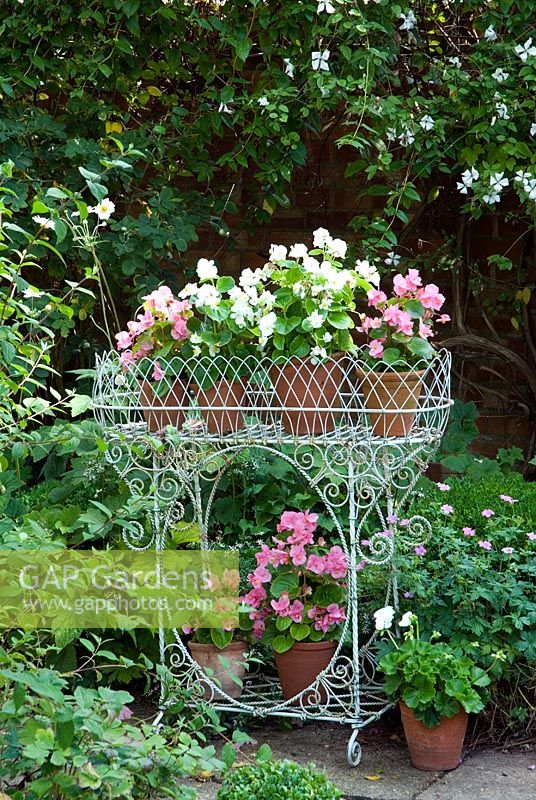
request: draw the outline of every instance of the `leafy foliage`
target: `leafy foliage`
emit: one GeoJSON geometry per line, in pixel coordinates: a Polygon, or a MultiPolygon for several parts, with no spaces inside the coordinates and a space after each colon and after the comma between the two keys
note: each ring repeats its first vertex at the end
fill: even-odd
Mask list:
{"type": "Polygon", "coordinates": [[[342,796],[341,792],[327,779],[324,773],[320,772],[312,765],[304,767],[290,761],[268,762],[260,764],[243,766],[227,773],[217,796],[217,800],[249,800],[253,797],[261,797],[265,800],[339,800],[342,796]]]}

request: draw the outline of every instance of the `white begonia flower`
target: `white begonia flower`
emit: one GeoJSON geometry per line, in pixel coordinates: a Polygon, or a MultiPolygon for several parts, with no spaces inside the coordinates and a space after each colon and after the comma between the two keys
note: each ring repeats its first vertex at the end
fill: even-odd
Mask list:
{"type": "Polygon", "coordinates": [[[267,342],[269,338],[273,333],[275,324],[277,320],[277,316],[274,311],[269,313],[261,317],[258,322],[258,326],[260,331],[260,345],[264,346],[267,342]]]}
{"type": "Polygon", "coordinates": [[[200,281],[211,280],[218,276],[218,271],[214,261],[203,258],[198,260],[196,270],[200,281]]]}
{"type": "Polygon", "coordinates": [[[199,287],[194,303],[196,306],[203,306],[215,308],[221,303],[221,296],[218,290],[212,284],[204,284],[199,287]]]}
{"type": "Polygon", "coordinates": [[[88,212],[95,213],[100,220],[108,220],[115,210],[115,204],[109,198],[105,198],[96,205],[97,206],[92,207],[88,207],[88,212]]]}
{"type": "Polygon", "coordinates": [[[24,288],[23,294],[24,298],[30,299],[34,298],[38,298],[44,295],[44,292],[40,291],[35,287],[29,285],[25,290],[24,288]]]}
{"type": "Polygon", "coordinates": [[[448,57],[448,62],[452,65],[458,69],[462,67],[462,63],[459,57],[458,56],[448,57]]]}
{"type": "Polygon", "coordinates": [[[263,291],[259,298],[259,304],[267,308],[272,308],[276,301],[275,295],[268,291],[263,291]]]}
{"type": "Polygon", "coordinates": [[[269,254],[270,261],[275,262],[282,261],[286,260],[287,256],[287,249],[285,246],[272,244],[270,247],[269,254]]]}
{"type": "Polygon", "coordinates": [[[190,337],[190,342],[195,345],[197,344],[201,344],[202,340],[199,334],[195,333],[193,333],[190,337]]]}
{"type": "Polygon", "coordinates": [[[347,250],[347,244],[344,240],[336,238],[331,240],[327,242],[327,248],[330,253],[337,258],[341,259],[345,258],[347,250]]]}
{"type": "Polygon", "coordinates": [[[529,135],[533,138],[536,133],[536,122],[535,122],[533,123],[532,123],[530,128],[529,135]]]}
{"type": "Polygon", "coordinates": [[[333,337],[331,333],[327,332],[325,332],[322,338],[325,343],[329,343],[332,341],[333,337]]]}
{"type": "Polygon", "coordinates": [[[414,135],[410,129],[407,126],[402,133],[398,137],[399,141],[402,146],[407,146],[413,143],[415,139],[414,135]]]}
{"type": "Polygon", "coordinates": [[[313,243],[316,248],[324,248],[327,242],[331,240],[331,236],[328,230],[324,228],[319,228],[313,232],[313,243]]]}
{"type": "Polygon", "coordinates": [[[317,329],[321,327],[324,323],[324,316],[317,311],[313,311],[309,317],[307,317],[305,321],[309,323],[313,329],[317,329]]]}
{"type": "Polygon", "coordinates": [[[198,290],[199,287],[194,283],[188,283],[178,294],[179,298],[183,299],[188,298],[195,294],[198,290]]]}
{"type": "Polygon", "coordinates": [[[329,310],[331,307],[333,303],[333,297],[330,293],[326,293],[323,299],[320,301],[319,306],[322,310],[329,310]]]}
{"type": "Polygon", "coordinates": [[[308,249],[306,245],[301,243],[297,243],[292,245],[289,251],[289,257],[295,259],[304,258],[308,256],[308,249]]]}
{"type": "Polygon", "coordinates": [[[285,58],[283,59],[285,66],[285,74],[291,78],[292,80],[294,77],[294,70],[295,68],[293,64],[289,58],[285,58]]]}
{"type": "Polygon", "coordinates": [[[313,51],[311,54],[312,69],[316,71],[329,71],[329,61],[330,51],[326,49],[327,50],[321,51],[313,51]]]}
{"type": "Polygon", "coordinates": [[[492,74],[492,78],[494,78],[498,83],[502,83],[503,82],[509,78],[509,73],[507,72],[503,69],[499,67],[492,74]]]}
{"type": "Polygon", "coordinates": [[[484,38],[488,41],[491,42],[496,40],[497,38],[497,34],[494,29],[493,25],[491,25],[485,30],[484,34],[484,38]]]}
{"type": "Polygon", "coordinates": [[[55,225],[53,220],[42,216],[37,215],[32,217],[32,220],[37,224],[44,228],[53,230],[55,229],[55,225]]]}
{"type": "Polygon", "coordinates": [[[242,269],[239,279],[239,285],[244,288],[249,287],[254,287],[262,281],[261,269],[257,269],[254,271],[249,268],[242,269]]]}
{"type": "Polygon", "coordinates": [[[303,266],[305,270],[313,275],[318,275],[320,271],[320,262],[315,258],[311,256],[307,256],[303,258],[303,266]]]}
{"type": "Polygon", "coordinates": [[[523,45],[519,44],[514,49],[516,54],[518,55],[522,62],[526,62],[530,56],[531,57],[536,56],[536,46],[532,46],[532,38],[528,38],[523,45]]]}
{"type": "Polygon", "coordinates": [[[294,283],[292,287],[292,291],[295,296],[304,299],[307,294],[307,289],[302,281],[297,281],[299,282],[294,283]]]}
{"type": "Polygon", "coordinates": [[[395,611],[392,606],[388,605],[374,612],[375,628],[378,631],[382,631],[391,628],[394,619],[395,611]]]}
{"type": "Polygon", "coordinates": [[[335,8],[329,0],[318,0],[317,13],[325,12],[331,14],[335,12],[335,8]]]}
{"type": "Polygon", "coordinates": [[[401,260],[401,256],[397,254],[393,251],[392,251],[387,254],[387,256],[384,260],[384,263],[389,266],[397,267],[401,260]]]}
{"type": "Polygon", "coordinates": [[[225,103],[220,103],[219,107],[218,108],[218,112],[223,113],[230,114],[232,113],[232,109],[225,103]]]}
{"type": "Polygon", "coordinates": [[[358,274],[374,286],[379,287],[380,281],[380,276],[376,267],[370,264],[368,260],[356,260],[355,268],[358,274]]]}
{"type": "Polygon", "coordinates": [[[313,358],[313,364],[315,359],[323,359],[327,358],[327,351],[324,347],[318,346],[313,347],[311,351],[311,355],[313,358]]]}
{"type": "Polygon", "coordinates": [[[258,105],[262,107],[265,107],[269,105],[269,101],[267,97],[265,96],[263,96],[258,99],[258,105]]]}
{"type": "Polygon", "coordinates": [[[386,132],[387,142],[391,142],[395,141],[397,135],[396,130],[397,129],[391,128],[387,128],[386,132]]]}
{"type": "Polygon", "coordinates": [[[426,131],[432,130],[433,129],[435,124],[433,118],[429,115],[424,115],[420,121],[420,126],[426,131]]]}
{"type": "Polygon", "coordinates": [[[405,627],[409,627],[412,623],[415,616],[412,611],[406,611],[402,616],[399,622],[398,621],[398,626],[402,628],[405,627]]]}
{"type": "Polygon", "coordinates": [[[402,24],[399,26],[399,30],[404,31],[410,32],[417,27],[417,19],[414,14],[413,10],[409,9],[406,13],[401,13],[399,18],[403,20],[402,24]]]}

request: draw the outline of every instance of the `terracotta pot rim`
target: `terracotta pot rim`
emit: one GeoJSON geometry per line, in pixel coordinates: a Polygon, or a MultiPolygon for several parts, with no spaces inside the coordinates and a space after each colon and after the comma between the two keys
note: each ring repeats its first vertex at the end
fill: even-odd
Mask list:
{"type": "Polygon", "coordinates": [[[385,382],[393,381],[396,378],[400,377],[406,379],[410,376],[414,377],[416,379],[421,378],[425,375],[427,368],[420,370],[411,370],[404,372],[399,372],[395,370],[388,370],[384,372],[378,372],[371,370],[367,372],[357,369],[356,372],[358,378],[368,378],[372,376],[378,380],[385,382]]]}
{"type": "Polygon", "coordinates": [[[334,640],[326,640],[328,641],[312,642],[295,642],[291,648],[283,653],[276,653],[276,656],[284,655],[292,650],[319,650],[336,649],[338,645],[338,641],[334,640]]]}
{"type": "Polygon", "coordinates": [[[211,643],[205,643],[189,642],[188,646],[190,649],[194,648],[199,651],[204,652],[215,651],[223,653],[226,650],[246,650],[248,646],[246,642],[238,640],[239,641],[232,641],[223,648],[217,648],[215,644],[211,643]]]}
{"type": "MultiPolygon", "coordinates": [[[[409,714],[419,723],[429,730],[434,730],[437,726],[430,728],[426,726],[419,720],[415,716],[413,709],[406,705],[403,700],[400,699],[398,702],[399,707],[409,714]]],[[[441,717],[439,724],[445,720],[452,720],[459,716],[468,716],[468,712],[460,705],[459,710],[453,716],[449,717],[441,717]]]]}

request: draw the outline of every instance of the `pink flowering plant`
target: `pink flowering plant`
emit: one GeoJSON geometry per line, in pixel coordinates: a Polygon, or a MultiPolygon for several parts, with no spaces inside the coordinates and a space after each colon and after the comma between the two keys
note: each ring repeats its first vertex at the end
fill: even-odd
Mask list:
{"type": "Polygon", "coordinates": [[[448,314],[440,313],[446,299],[435,284],[423,285],[422,279],[417,269],[409,269],[406,275],[396,274],[393,280],[393,293],[390,298],[382,289],[371,288],[367,293],[368,305],[374,316],[364,315],[358,330],[367,336],[368,355],[371,364],[379,370],[395,368],[398,362],[402,362],[401,366],[412,365],[423,360],[427,361],[432,359],[435,351],[430,342],[435,335],[434,323],[444,324],[450,321],[448,314]]]}
{"type": "Polygon", "coordinates": [[[348,568],[346,553],[339,545],[328,546],[323,537],[315,537],[319,515],[310,512],[284,511],[281,517],[271,546],[264,544],[256,554],[256,569],[248,575],[249,590],[241,600],[251,609],[249,615],[252,622],[252,637],[270,643],[275,651],[281,653],[290,649],[295,642],[312,642],[339,639],[346,616],[343,602],[348,568]]]}
{"type": "Polygon", "coordinates": [[[190,336],[187,324],[193,313],[192,308],[188,300],[176,298],[168,286],[162,286],[143,298],[143,304],[135,319],[128,322],[126,329],[116,334],[117,348],[120,352],[120,362],[125,369],[139,361],[141,370],[147,377],[157,384],[165,376],[165,366],[168,361],[179,354],[184,343],[190,336]]]}

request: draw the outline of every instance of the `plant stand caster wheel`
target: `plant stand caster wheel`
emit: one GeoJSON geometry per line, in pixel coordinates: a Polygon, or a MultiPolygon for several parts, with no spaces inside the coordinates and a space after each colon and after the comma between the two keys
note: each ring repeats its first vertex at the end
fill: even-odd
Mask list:
{"type": "Polygon", "coordinates": [[[356,767],[360,764],[362,755],[362,750],[360,745],[358,741],[359,730],[355,729],[353,732],[349,740],[347,750],[347,758],[348,762],[351,767],[356,767]]]}

